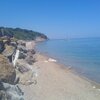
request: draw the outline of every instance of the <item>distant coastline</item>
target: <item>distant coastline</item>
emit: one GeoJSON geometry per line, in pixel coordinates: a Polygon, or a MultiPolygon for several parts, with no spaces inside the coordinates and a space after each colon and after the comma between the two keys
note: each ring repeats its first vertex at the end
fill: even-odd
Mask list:
{"type": "Polygon", "coordinates": [[[47,36],[42,33],[31,30],[19,28],[14,28],[4,27],[0,27],[0,37],[2,37],[6,36],[12,38],[13,37],[19,40],[34,40],[41,41],[46,40],[49,38],[47,36]]]}

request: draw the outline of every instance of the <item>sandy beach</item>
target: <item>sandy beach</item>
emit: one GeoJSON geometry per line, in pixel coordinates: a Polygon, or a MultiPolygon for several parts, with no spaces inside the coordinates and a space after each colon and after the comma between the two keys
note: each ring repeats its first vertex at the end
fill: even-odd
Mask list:
{"type": "Polygon", "coordinates": [[[36,61],[33,66],[33,69],[36,69],[37,75],[36,73],[35,80],[36,80],[35,84],[29,85],[19,85],[24,93],[25,99],[26,100],[100,100],[100,92],[99,85],[97,89],[92,83],[82,78],[75,74],[73,74],[70,68],[65,68],[60,65],[55,61],[57,60],[52,60],[52,59],[40,54],[36,54],[35,57],[36,57],[36,61]]]}

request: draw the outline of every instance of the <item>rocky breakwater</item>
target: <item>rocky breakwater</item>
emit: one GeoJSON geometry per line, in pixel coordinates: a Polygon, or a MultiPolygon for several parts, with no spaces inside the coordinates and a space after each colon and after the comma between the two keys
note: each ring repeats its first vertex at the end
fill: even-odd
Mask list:
{"type": "Polygon", "coordinates": [[[33,66],[32,65],[34,64],[35,60],[34,56],[35,52],[31,44],[32,44],[32,42],[28,43],[30,42],[22,41],[14,41],[14,39],[10,39],[9,37],[9,40],[6,36],[6,38],[2,38],[0,41],[0,100],[24,100],[24,94],[21,90],[18,85],[19,84],[29,85],[33,83],[36,84],[37,82],[35,76],[36,78],[36,71],[32,68],[33,66]]]}
{"type": "Polygon", "coordinates": [[[33,69],[34,69],[33,66],[33,65],[35,61],[35,57],[34,56],[35,52],[33,48],[34,48],[34,41],[29,42],[23,41],[18,41],[18,44],[15,55],[14,54],[15,58],[14,56],[15,60],[14,58],[13,63],[16,69],[17,76],[19,80],[20,85],[21,84],[28,85],[34,83],[36,84],[35,76],[34,72],[35,73],[33,69]]]}

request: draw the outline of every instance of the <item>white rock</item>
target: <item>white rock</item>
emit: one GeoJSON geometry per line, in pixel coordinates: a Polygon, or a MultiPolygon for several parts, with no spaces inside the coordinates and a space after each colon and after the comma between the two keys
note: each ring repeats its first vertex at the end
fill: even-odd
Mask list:
{"type": "Polygon", "coordinates": [[[50,58],[47,60],[50,62],[57,62],[57,60],[50,58]]]}
{"type": "Polygon", "coordinates": [[[15,57],[12,57],[12,61],[14,66],[15,67],[17,60],[19,56],[19,50],[16,50],[16,52],[15,57]]]}

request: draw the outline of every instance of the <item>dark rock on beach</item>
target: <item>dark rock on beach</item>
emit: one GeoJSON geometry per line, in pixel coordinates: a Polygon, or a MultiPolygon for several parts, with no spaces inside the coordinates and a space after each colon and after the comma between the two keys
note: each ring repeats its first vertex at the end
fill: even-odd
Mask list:
{"type": "Polygon", "coordinates": [[[11,42],[10,41],[10,45],[16,48],[17,48],[17,42],[13,42],[15,41],[11,42]]]}
{"type": "Polygon", "coordinates": [[[12,85],[8,83],[0,82],[0,100],[24,100],[23,95],[23,93],[20,88],[16,85],[12,85]]]}
{"type": "Polygon", "coordinates": [[[27,56],[27,54],[23,52],[22,53],[20,50],[18,59],[25,59],[27,56]]]}
{"type": "Polygon", "coordinates": [[[23,60],[18,60],[16,66],[17,70],[22,73],[28,72],[30,70],[27,66],[26,62],[23,60]]]}

